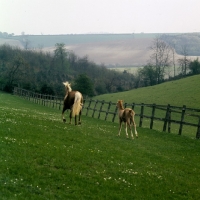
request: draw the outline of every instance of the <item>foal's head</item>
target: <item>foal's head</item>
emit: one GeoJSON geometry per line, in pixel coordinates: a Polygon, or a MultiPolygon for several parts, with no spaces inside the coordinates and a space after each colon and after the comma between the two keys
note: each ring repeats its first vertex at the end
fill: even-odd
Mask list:
{"type": "Polygon", "coordinates": [[[65,87],[67,92],[71,92],[72,91],[71,86],[71,84],[67,82],[63,82],[63,83],[65,87]]]}
{"type": "Polygon", "coordinates": [[[120,109],[124,109],[123,104],[123,100],[118,100],[117,105],[118,108],[120,109]]]}

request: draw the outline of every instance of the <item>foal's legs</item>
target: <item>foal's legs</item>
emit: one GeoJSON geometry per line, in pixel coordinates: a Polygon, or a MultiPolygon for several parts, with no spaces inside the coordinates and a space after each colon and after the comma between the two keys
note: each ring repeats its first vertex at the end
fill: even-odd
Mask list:
{"type": "Polygon", "coordinates": [[[120,136],[120,134],[122,126],[122,122],[123,121],[119,120],[119,125],[120,123],[119,129],[118,136],[120,136]]]}
{"type": "Polygon", "coordinates": [[[128,123],[129,128],[131,133],[131,138],[134,139],[134,134],[133,136],[132,128],[130,123],[128,123]]]}
{"type": "Polygon", "coordinates": [[[135,134],[138,139],[138,134],[136,128],[136,124],[133,117],[132,119],[131,117],[131,122],[133,123],[134,127],[135,134]]]}
{"type": "MultiPolygon", "coordinates": [[[[134,139],[134,136],[132,131],[131,122],[130,124],[131,120],[129,118],[128,121],[125,123],[129,125],[128,126],[130,130],[131,134],[131,138],[134,139]]],[[[127,137],[128,139],[127,127],[126,125],[126,132],[127,137]]]]}
{"type": "Polygon", "coordinates": [[[130,123],[126,122],[125,123],[125,127],[126,137],[129,138],[127,130],[127,123],[130,129],[130,123]]]}

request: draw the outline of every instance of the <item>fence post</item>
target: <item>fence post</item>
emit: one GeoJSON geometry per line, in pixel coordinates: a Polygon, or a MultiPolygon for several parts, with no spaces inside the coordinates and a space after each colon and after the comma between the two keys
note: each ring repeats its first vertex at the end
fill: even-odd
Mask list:
{"type": "Polygon", "coordinates": [[[124,108],[127,108],[127,103],[124,103],[124,108]]]}
{"type": "Polygon", "coordinates": [[[89,104],[87,108],[86,116],[88,116],[88,111],[89,111],[92,100],[90,98],[89,103],[89,104]]]}
{"type": "Polygon", "coordinates": [[[93,111],[92,117],[94,118],[95,110],[96,112],[96,107],[98,103],[98,100],[96,100],[93,111]]]}
{"type": "Polygon", "coordinates": [[[150,124],[150,129],[154,128],[153,127],[153,123],[155,112],[155,105],[156,107],[155,102],[152,106],[152,112],[150,124]]]}
{"type": "Polygon", "coordinates": [[[134,110],[135,104],[136,103],[132,103],[132,110],[134,110]]]}
{"type": "Polygon", "coordinates": [[[60,111],[61,107],[62,99],[60,97],[59,108],[60,111]]]}
{"type": "Polygon", "coordinates": [[[172,132],[171,131],[171,109],[169,109],[168,118],[168,133],[172,132]]]}
{"type": "Polygon", "coordinates": [[[114,111],[112,122],[114,122],[117,112],[118,108],[116,106],[115,111],[115,113],[114,111]]]}
{"type": "Polygon", "coordinates": [[[167,124],[169,121],[169,116],[170,104],[168,104],[166,111],[165,120],[164,118],[163,132],[166,132],[167,124]]]}
{"type": "Polygon", "coordinates": [[[102,108],[104,104],[104,100],[103,100],[99,111],[98,120],[100,118],[100,114],[102,110],[102,108]]]}
{"type": "Polygon", "coordinates": [[[110,101],[108,105],[107,112],[106,113],[105,120],[107,120],[108,113],[110,109],[112,102],[110,101]]]}
{"type": "Polygon", "coordinates": [[[182,130],[184,117],[185,112],[186,108],[186,107],[187,106],[183,105],[182,111],[180,124],[179,131],[178,135],[181,135],[182,134],[182,130]]]}
{"type": "Polygon", "coordinates": [[[200,137],[200,117],[199,115],[199,120],[197,129],[196,138],[197,139],[199,139],[200,137]]]}
{"type": "Polygon", "coordinates": [[[144,108],[144,103],[141,104],[141,109],[140,118],[139,127],[142,127],[143,118],[144,108]]]}

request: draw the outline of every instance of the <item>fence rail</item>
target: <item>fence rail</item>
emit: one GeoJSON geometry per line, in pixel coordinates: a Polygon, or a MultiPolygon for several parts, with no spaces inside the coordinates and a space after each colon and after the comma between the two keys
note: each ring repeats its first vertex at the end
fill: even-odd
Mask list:
{"type": "MultiPolygon", "coordinates": [[[[184,128],[185,128],[187,132],[196,132],[196,138],[199,139],[200,137],[200,109],[188,108],[184,105],[182,107],[172,106],[170,104],[166,105],[146,104],[143,103],[139,104],[134,103],[130,104],[125,103],[123,107],[129,107],[133,109],[136,113],[136,117],[139,121],[139,127],[149,128],[152,129],[156,129],[160,128],[162,131],[170,133],[171,131],[176,132],[181,136],[184,128]]],[[[91,117],[110,121],[115,122],[117,113],[116,103],[109,102],[96,100],[92,99],[85,99],[82,114],[91,117]]],[[[13,93],[35,103],[54,108],[58,109],[62,109],[63,101],[63,97],[60,97],[49,95],[40,94],[16,87],[15,86],[13,93]]]]}

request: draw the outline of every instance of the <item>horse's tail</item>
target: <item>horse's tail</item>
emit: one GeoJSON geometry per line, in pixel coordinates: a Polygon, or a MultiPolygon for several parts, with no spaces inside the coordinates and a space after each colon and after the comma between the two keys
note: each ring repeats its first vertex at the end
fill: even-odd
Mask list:
{"type": "Polygon", "coordinates": [[[82,108],[83,104],[83,98],[81,93],[80,92],[76,92],[75,95],[74,103],[72,109],[72,114],[73,118],[75,115],[79,115],[80,112],[82,108]]]}

